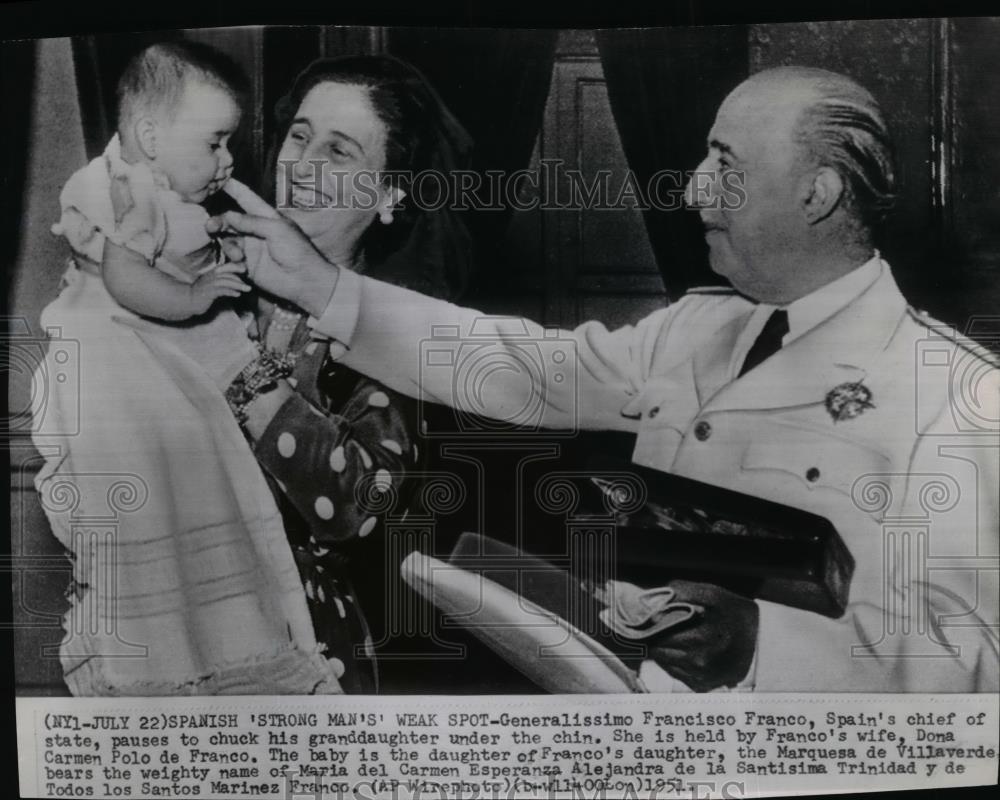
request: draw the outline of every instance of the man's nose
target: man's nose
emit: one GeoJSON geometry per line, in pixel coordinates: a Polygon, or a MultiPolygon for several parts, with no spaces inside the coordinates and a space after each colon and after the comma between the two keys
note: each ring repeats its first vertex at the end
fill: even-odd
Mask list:
{"type": "Polygon", "coordinates": [[[684,200],[686,206],[693,209],[700,208],[709,204],[717,178],[717,174],[711,167],[710,160],[707,156],[691,174],[685,187],[684,200]]]}

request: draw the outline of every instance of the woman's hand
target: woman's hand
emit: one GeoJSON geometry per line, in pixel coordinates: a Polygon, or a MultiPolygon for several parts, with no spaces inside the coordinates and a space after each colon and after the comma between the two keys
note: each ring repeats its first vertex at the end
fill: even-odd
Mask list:
{"type": "MultiPolygon", "coordinates": [[[[267,218],[230,211],[208,220],[206,228],[211,235],[231,233],[253,236],[263,241],[267,248],[258,263],[249,265],[249,277],[258,286],[268,292],[295,304],[314,317],[322,316],[337,283],[339,268],[327,261],[298,227],[287,218],[267,218]]],[[[224,241],[224,249],[228,259],[233,260],[238,251],[231,242],[224,241]]]]}

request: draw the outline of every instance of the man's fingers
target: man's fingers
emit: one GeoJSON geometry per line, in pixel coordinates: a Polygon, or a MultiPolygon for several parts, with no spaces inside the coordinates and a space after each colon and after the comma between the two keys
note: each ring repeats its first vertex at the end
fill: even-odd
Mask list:
{"type": "Polygon", "coordinates": [[[657,636],[655,647],[662,647],[668,649],[675,649],[679,652],[687,652],[694,647],[703,647],[708,643],[707,638],[711,634],[707,634],[705,628],[693,620],[675,629],[665,631],[657,636]]]}
{"type": "Polygon", "coordinates": [[[223,254],[228,262],[233,262],[240,263],[244,262],[246,257],[242,243],[236,239],[223,237],[219,239],[223,254]]]}
{"type": "Polygon", "coordinates": [[[214,269],[214,274],[219,275],[229,274],[234,275],[241,275],[246,273],[246,266],[243,262],[231,263],[227,262],[216,266],[214,269]]]}
{"type": "Polygon", "coordinates": [[[233,211],[228,211],[220,215],[209,219],[206,223],[206,228],[210,234],[227,233],[236,233],[255,236],[259,238],[265,238],[277,220],[260,217],[233,211]]]}
{"type": "Polygon", "coordinates": [[[685,650],[667,646],[651,646],[649,650],[650,657],[665,669],[670,668],[682,667],[688,665],[690,658],[689,653],[685,650]]]}
{"type": "Polygon", "coordinates": [[[670,581],[668,585],[675,593],[674,601],[679,602],[686,602],[698,605],[713,605],[717,603],[722,592],[726,591],[712,584],[693,582],[679,579],[670,581]]]}
{"type": "Polygon", "coordinates": [[[194,273],[197,277],[210,274],[212,275],[231,274],[245,274],[247,270],[245,264],[241,262],[231,263],[227,261],[222,263],[214,264],[209,265],[200,269],[194,273]]]}
{"type": "Polygon", "coordinates": [[[699,671],[691,661],[690,656],[678,650],[662,648],[653,648],[651,652],[654,661],[671,676],[681,681],[694,691],[704,691],[710,687],[705,680],[703,670],[699,671]]]}

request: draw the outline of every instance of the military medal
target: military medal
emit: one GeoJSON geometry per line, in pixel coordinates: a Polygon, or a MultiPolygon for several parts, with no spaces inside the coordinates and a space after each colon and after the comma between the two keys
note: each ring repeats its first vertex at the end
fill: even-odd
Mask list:
{"type": "Polygon", "coordinates": [[[876,407],[871,401],[872,395],[871,391],[860,382],[854,383],[846,383],[835,386],[825,397],[825,407],[835,422],[852,419],[858,416],[867,409],[876,407]]]}

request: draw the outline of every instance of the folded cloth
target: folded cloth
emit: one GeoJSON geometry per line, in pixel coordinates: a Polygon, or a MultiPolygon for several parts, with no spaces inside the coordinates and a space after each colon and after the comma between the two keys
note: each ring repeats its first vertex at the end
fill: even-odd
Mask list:
{"type": "Polygon", "coordinates": [[[599,614],[603,623],[623,637],[632,640],[644,640],[687,621],[705,612],[702,606],[675,600],[675,591],[669,587],[644,590],[632,584],[621,581],[607,581],[605,585],[595,590],[595,596],[608,607],[599,614]]]}

